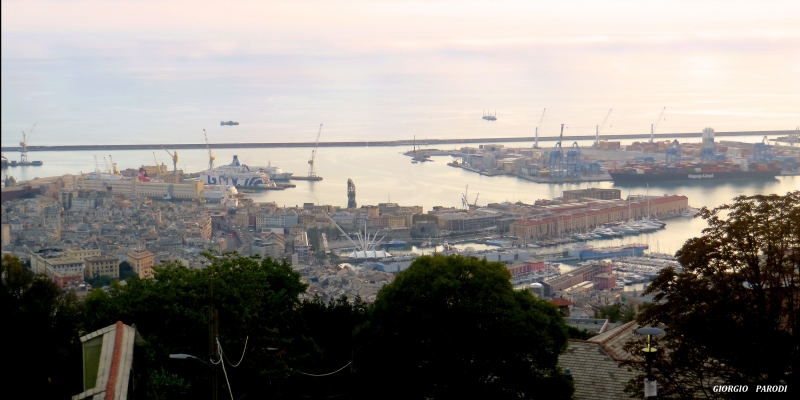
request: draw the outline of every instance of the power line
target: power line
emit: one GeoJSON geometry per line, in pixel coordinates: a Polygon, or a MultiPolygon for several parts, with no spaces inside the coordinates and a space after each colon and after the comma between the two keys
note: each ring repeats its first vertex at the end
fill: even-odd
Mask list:
{"type": "Polygon", "coordinates": [[[243,360],[244,355],[246,351],[247,341],[248,343],[249,336],[247,336],[246,339],[242,355],[239,362],[235,365],[233,365],[227,357],[222,348],[220,344],[220,351],[225,359],[234,368],[239,366],[243,360]]]}
{"type": "Polygon", "coordinates": [[[336,371],[324,374],[311,374],[298,371],[301,374],[314,377],[321,377],[331,375],[336,373],[342,370],[351,364],[352,364],[352,360],[336,371]]]}

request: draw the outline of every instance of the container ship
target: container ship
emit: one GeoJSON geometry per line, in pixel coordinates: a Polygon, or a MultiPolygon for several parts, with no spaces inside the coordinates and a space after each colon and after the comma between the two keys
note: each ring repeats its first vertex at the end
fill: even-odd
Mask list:
{"type": "Polygon", "coordinates": [[[742,159],[733,162],[729,161],[714,163],[686,163],[668,164],[659,163],[631,164],[608,171],[614,183],[644,183],[668,181],[744,180],[766,180],[773,179],[781,173],[781,169],[775,162],[762,163],[748,162],[742,159]]]}

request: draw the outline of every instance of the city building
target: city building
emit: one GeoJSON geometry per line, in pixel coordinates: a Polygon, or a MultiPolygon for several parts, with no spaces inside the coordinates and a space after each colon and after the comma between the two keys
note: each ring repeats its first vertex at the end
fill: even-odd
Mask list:
{"type": "Polygon", "coordinates": [[[95,257],[89,257],[85,259],[85,274],[86,278],[94,278],[100,276],[106,276],[118,279],[119,277],[119,266],[120,262],[118,258],[111,256],[99,256],[95,257]]]}
{"type": "MultiPolygon", "coordinates": [[[[542,282],[544,294],[544,296],[550,296],[557,292],[564,290],[587,281],[595,281],[595,278],[602,274],[612,274],[612,264],[605,262],[592,263],[592,264],[577,268],[569,272],[546,280],[542,282]]],[[[605,281],[605,275],[599,279],[605,281]]]]}
{"type": "Polygon", "coordinates": [[[153,269],[152,271],[154,255],[149,251],[132,251],[128,253],[128,262],[136,273],[137,273],[138,277],[144,279],[153,277],[153,269]]]}
{"type": "Polygon", "coordinates": [[[621,199],[621,189],[616,189],[587,188],[589,189],[571,190],[562,191],[562,197],[566,199],[575,199],[588,198],[608,200],[616,200],[621,199]]]}
{"type": "Polygon", "coordinates": [[[268,232],[264,237],[255,239],[251,245],[251,255],[258,255],[262,258],[270,257],[274,260],[282,260],[285,256],[285,246],[283,237],[273,232],[268,232]]]}

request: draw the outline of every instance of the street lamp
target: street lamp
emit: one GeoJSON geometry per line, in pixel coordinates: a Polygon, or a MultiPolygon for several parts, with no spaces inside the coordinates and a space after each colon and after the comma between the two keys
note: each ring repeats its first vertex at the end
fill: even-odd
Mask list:
{"type": "Polygon", "coordinates": [[[179,353],[180,354],[170,354],[169,357],[173,359],[179,359],[183,360],[188,359],[195,359],[201,362],[208,364],[205,360],[202,359],[192,355],[179,353]]]}
{"type": "Polygon", "coordinates": [[[651,342],[652,336],[661,335],[665,333],[664,330],[653,327],[645,327],[636,330],[636,333],[647,336],[647,347],[641,349],[646,361],[647,375],[645,379],[644,394],[645,397],[655,397],[657,394],[657,384],[655,378],[652,373],[652,364],[658,350],[656,347],[652,347],[651,342]]]}

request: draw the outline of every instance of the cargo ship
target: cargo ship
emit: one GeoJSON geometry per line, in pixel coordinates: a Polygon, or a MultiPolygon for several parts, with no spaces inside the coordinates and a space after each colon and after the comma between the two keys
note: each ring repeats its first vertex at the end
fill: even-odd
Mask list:
{"type": "Polygon", "coordinates": [[[233,121],[221,121],[220,125],[223,126],[238,126],[239,124],[239,122],[233,121]]]}
{"type": "Polygon", "coordinates": [[[736,180],[768,180],[773,179],[781,173],[781,169],[775,162],[761,163],[748,163],[744,160],[734,162],[728,161],[716,163],[682,163],[666,165],[662,163],[657,163],[628,165],[608,171],[614,183],[643,183],[670,181],[703,181],[736,180]]]}

